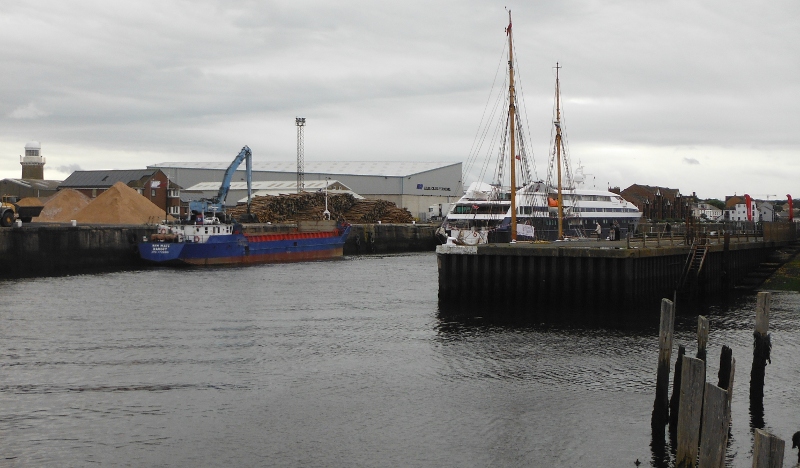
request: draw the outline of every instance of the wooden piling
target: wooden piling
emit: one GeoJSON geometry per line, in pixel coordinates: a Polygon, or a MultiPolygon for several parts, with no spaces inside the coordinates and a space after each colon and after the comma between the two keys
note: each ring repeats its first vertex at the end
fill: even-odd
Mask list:
{"type": "Polygon", "coordinates": [[[706,383],[703,401],[702,430],[700,440],[699,459],[698,468],[719,468],[724,466],[724,458],[726,450],[729,420],[729,414],[727,402],[727,391],[710,383],[706,383]]]}
{"type": "Polygon", "coordinates": [[[698,346],[696,358],[701,359],[705,364],[707,353],[707,348],[709,329],[709,322],[707,318],[703,316],[698,316],[697,333],[697,338],[698,346]]]}
{"type": "Polygon", "coordinates": [[[782,468],[783,464],[783,459],[785,447],[785,442],[781,439],[761,429],[755,429],[754,438],[753,461],[753,468],[782,468]]]}
{"type": "Polygon", "coordinates": [[[718,384],[717,384],[720,388],[727,389],[729,384],[730,374],[731,369],[732,351],[730,347],[723,345],[720,356],[720,361],[718,375],[718,384]]]}
{"type": "Polygon", "coordinates": [[[673,381],[673,389],[672,396],[670,401],[669,410],[670,411],[669,418],[670,432],[674,434],[677,428],[680,397],[682,366],[682,359],[685,354],[685,345],[679,345],[678,354],[675,364],[675,375],[673,381]]]}
{"type": "Polygon", "coordinates": [[[766,366],[768,362],[771,363],[771,342],[769,332],[769,315],[771,300],[771,294],[768,292],[759,292],[757,296],[757,302],[755,323],[753,361],[751,370],[750,391],[751,404],[754,400],[762,400],[766,366]]]}
{"type": "Polygon", "coordinates": [[[676,468],[695,468],[698,453],[699,433],[701,421],[700,417],[702,408],[705,376],[705,364],[702,360],[685,356],[682,363],[681,388],[680,402],[678,419],[676,464],[676,468]]]}
{"type": "Polygon", "coordinates": [[[652,417],[652,426],[662,426],[668,422],[669,412],[669,384],[670,364],[674,326],[674,303],[668,299],[664,298],[661,304],[661,311],[659,341],[659,352],[656,387],[656,395],[652,417]]]}

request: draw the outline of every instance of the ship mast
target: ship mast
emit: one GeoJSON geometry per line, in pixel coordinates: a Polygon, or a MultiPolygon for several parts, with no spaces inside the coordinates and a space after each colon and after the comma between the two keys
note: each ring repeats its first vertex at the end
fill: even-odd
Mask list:
{"type": "Polygon", "coordinates": [[[513,52],[512,29],[511,12],[509,9],[509,24],[506,30],[508,36],[509,46],[509,128],[511,165],[510,180],[511,226],[511,243],[516,242],[517,234],[516,197],[516,186],[515,155],[516,151],[515,144],[515,96],[513,66],[513,52]]]}
{"type": "Polygon", "coordinates": [[[557,61],[556,72],[556,119],[554,123],[556,130],[555,140],[557,164],[557,175],[558,179],[557,186],[558,230],[558,240],[564,240],[563,227],[563,200],[562,189],[561,154],[562,141],[560,117],[560,95],[559,72],[560,67],[557,61]]]}

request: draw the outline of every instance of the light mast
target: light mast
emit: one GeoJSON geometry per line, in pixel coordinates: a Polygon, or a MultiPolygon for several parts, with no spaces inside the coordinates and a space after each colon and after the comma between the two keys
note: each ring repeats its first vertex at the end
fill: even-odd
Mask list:
{"type": "Polygon", "coordinates": [[[304,118],[296,117],[297,135],[297,193],[301,193],[304,189],[304,162],[303,133],[306,119],[304,118]]]}

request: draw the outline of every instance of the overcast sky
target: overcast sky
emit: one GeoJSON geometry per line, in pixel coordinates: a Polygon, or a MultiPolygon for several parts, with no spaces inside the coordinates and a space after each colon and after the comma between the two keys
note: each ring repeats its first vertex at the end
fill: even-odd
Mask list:
{"type": "Polygon", "coordinates": [[[751,1],[695,0],[578,0],[507,2],[469,0],[432,2],[200,0],[76,1],[3,0],[0,4],[0,177],[20,177],[19,157],[27,141],[38,140],[47,159],[45,178],[62,180],[74,169],[129,169],[169,161],[230,161],[246,143],[258,160],[294,161],[296,157],[295,116],[306,117],[305,160],[467,161],[505,47],[506,5],[513,10],[515,48],[538,175],[545,178],[551,122],[555,62],[561,62],[561,83],[572,161],[582,161],[590,183],[626,187],[633,183],[668,186],[706,198],[748,193],[758,198],[800,196],[800,3],[796,0],[751,1]]]}

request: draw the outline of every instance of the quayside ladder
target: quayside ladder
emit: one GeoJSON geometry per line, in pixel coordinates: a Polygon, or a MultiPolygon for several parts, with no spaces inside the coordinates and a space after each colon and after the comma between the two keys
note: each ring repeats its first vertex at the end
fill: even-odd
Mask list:
{"type": "Polygon", "coordinates": [[[694,241],[691,250],[688,256],[681,276],[678,285],[678,289],[681,290],[685,288],[690,278],[695,282],[698,280],[708,252],[708,245],[705,238],[701,238],[694,241]]]}

